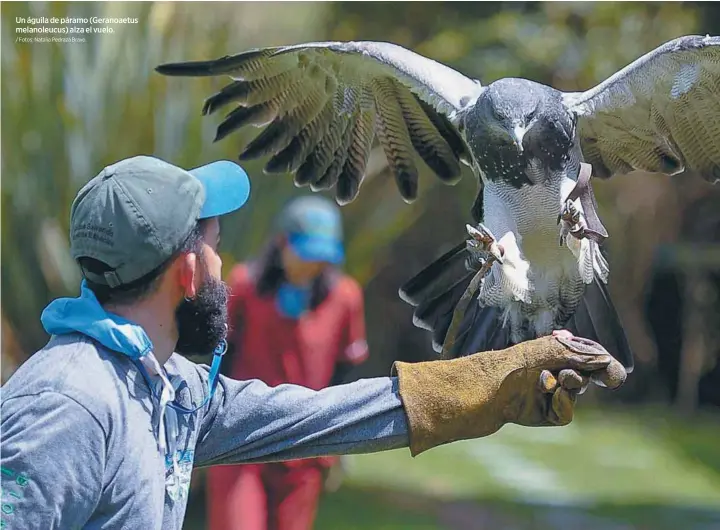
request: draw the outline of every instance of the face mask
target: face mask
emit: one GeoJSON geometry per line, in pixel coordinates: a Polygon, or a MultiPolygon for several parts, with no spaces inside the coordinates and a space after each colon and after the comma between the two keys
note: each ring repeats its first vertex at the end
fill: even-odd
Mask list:
{"type": "Polygon", "coordinates": [[[308,310],[310,304],[311,290],[311,286],[297,286],[286,282],[281,285],[276,294],[276,306],[279,312],[288,318],[296,320],[300,318],[302,314],[308,310]]]}

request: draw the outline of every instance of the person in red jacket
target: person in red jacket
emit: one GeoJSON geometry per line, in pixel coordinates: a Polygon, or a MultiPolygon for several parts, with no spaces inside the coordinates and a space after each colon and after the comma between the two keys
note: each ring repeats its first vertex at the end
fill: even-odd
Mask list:
{"type": "MultiPolygon", "coordinates": [[[[320,196],[303,196],[290,202],[279,215],[277,231],[260,259],[235,266],[231,271],[228,282],[231,292],[228,305],[231,328],[229,336],[229,376],[238,379],[259,379],[271,386],[290,383],[318,390],[342,381],[351,368],[365,361],[368,356],[365,327],[363,294],[359,283],[336,268],[344,259],[342,227],[339,209],[330,201],[320,196]]],[[[336,456],[277,463],[214,467],[208,470],[207,482],[209,530],[308,530],[312,528],[325,478],[333,467],[340,463],[336,456]]]]}

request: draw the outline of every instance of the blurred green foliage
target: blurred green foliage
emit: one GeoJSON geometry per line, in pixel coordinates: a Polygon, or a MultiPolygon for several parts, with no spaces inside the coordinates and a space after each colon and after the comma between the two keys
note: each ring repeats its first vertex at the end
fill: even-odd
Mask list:
{"type": "MultiPolygon", "coordinates": [[[[333,5],[310,3],[258,3],[214,4],[212,9],[198,3],[59,3],[3,4],[2,111],[3,156],[2,161],[2,264],[3,312],[24,352],[32,352],[46,341],[37,316],[49,299],[76,292],[79,277],[66,246],[70,204],[77,190],[107,164],[139,153],[152,154],[189,168],[217,158],[235,158],[240,148],[237,139],[247,140],[256,130],[216,145],[212,144],[215,122],[200,115],[201,101],[219,87],[216,80],[168,80],[152,71],[155,65],[172,60],[214,57],[235,50],[309,40],[325,32],[333,5]],[[112,35],[90,35],[84,44],[38,44],[14,43],[15,16],[79,17],[102,16],[137,17],[140,23],[116,26],[112,35]]],[[[345,209],[349,271],[362,281],[372,274],[372,263],[382,249],[411,224],[421,207],[407,207],[383,181],[366,185],[364,205],[345,209]]],[[[224,253],[227,271],[234,260],[259,250],[266,239],[274,216],[284,202],[300,192],[289,178],[262,175],[260,163],[244,164],[252,178],[252,201],[224,227],[224,253]]]]}
{"type": "MultiPolygon", "coordinates": [[[[547,528],[599,530],[703,530],[720,526],[720,453],[716,450],[713,456],[695,449],[699,444],[710,443],[720,435],[720,425],[707,417],[691,420],[649,408],[639,408],[631,412],[605,407],[601,410],[581,409],[570,426],[550,432],[508,425],[488,439],[461,442],[441,447],[413,459],[403,450],[349,457],[349,474],[342,497],[326,497],[317,529],[327,530],[341,526],[341,514],[331,519],[350,497],[368,506],[362,513],[373,514],[382,525],[388,518],[388,507],[394,508],[394,515],[407,513],[408,522],[422,514],[438,528],[474,530],[489,528],[524,530],[547,528]],[[689,446],[682,436],[695,441],[689,446]]],[[[387,528],[415,528],[412,522],[395,524],[389,521],[387,528]]],[[[374,528],[369,524],[357,524],[357,528],[374,528]]]]}

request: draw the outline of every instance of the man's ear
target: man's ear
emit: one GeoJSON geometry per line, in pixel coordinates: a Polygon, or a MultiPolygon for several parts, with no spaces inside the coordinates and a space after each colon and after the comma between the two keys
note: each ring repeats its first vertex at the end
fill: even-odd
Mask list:
{"type": "Polygon", "coordinates": [[[181,254],[178,260],[178,271],[180,283],[186,299],[194,299],[197,293],[196,282],[200,274],[199,266],[200,264],[196,253],[192,252],[181,254]]]}

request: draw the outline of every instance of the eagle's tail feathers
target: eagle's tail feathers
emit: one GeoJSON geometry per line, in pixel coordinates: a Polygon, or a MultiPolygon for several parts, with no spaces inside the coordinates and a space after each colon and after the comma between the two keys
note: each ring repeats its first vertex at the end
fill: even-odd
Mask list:
{"type": "Polygon", "coordinates": [[[628,373],[632,372],[634,365],[633,354],[616,310],[611,300],[606,285],[596,277],[593,282],[587,285],[582,299],[576,310],[565,327],[575,335],[593,340],[601,344],[616,358],[622,363],[628,373]]]}
{"type": "Polygon", "coordinates": [[[428,300],[437,297],[455,286],[459,278],[465,277],[469,272],[465,264],[468,255],[465,240],[445,253],[406,282],[399,290],[400,299],[413,306],[417,306],[428,300]]]}
{"type": "Polygon", "coordinates": [[[504,349],[513,345],[510,335],[510,328],[503,324],[503,310],[497,307],[484,306],[474,300],[468,309],[458,330],[457,337],[450,355],[452,358],[465,356],[480,352],[504,349]]]}

